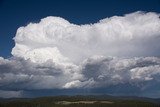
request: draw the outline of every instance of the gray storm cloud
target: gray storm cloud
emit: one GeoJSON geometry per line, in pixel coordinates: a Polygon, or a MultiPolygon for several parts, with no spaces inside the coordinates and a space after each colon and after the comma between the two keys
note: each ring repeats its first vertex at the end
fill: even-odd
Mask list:
{"type": "MultiPolygon", "coordinates": [[[[119,85],[129,84],[129,86],[137,87],[140,91],[156,88],[153,86],[160,84],[160,60],[159,56],[160,48],[160,21],[159,14],[151,12],[147,13],[139,12],[134,12],[136,13],[127,14],[123,16],[115,16],[101,20],[95,24],[77,25],[73,24],[62,18],[58,17],[53,17],[51,16],[43,19],[38,23],[31,23],[24,27],[20,27],[17,31],[16,35],[14,38],[15,42],[15,46],[12,50],[12,57],[8,59],[0,58],[0,92],[0,96],[5,96],[6,90],[12,93],[15,91],[17,96],[21,96],[22,90],[57,89],[68,89],[103,88],[119,85]]],[[[160,90],[159,86],[156,90],[160,90]]]]}

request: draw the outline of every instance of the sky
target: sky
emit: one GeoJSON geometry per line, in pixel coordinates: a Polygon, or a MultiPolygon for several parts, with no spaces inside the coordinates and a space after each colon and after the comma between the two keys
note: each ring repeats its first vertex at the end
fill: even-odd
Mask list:
{"type": "Polygon", "coordinates": [[[59,0],[9,0],[0,0],[0,33],[1,37],[0,42],[0,97],[8,98],[9,97],[35,97],[53,95],[100,94],[122,95],[129,96],[139,96],[156,98],[160,97],[160,51],[160,0],[148,0],[144,1],[128,0],[59,0]]]}
{"type": "Polygon", "coordinates": [[[22,0],[0,0],[0,33],[1,37],[0,42],[0,56],[6,57],[10,57],[11,56],[10,52],[14,45],[14,42],[12,38],[16,35],[16,31],[20,26],[24,26],[31,22],[37,22],[41,21],[39,20],[48,16],[59,16],[66,19],[67,20],[72,23],[77,24],[88,24],[97,22],[101,19],[108,17],[110,17],[116,15],[122,15],[133,12],[137,11],[160,12],[160,0],[144,0],[146,1],[134,0],[103,0],[100,1],[96,0],[65,0],[22,0]]]}

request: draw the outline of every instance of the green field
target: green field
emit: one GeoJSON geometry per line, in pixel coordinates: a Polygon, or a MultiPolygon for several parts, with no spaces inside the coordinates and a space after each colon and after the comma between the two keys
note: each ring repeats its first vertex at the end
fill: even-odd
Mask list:
{"type": "Polygon", "coordinates": [[[152,101],[141,100],[129,99],[123,99],[117,98],[119,99],[114,98],[110,98],[104,97],[105,98],[93,96],[92,97],[88,96],[58,96],[56,97],[43,97],[39,98],[25,99],[8,99],[6,100],[4,99],[0,101],[0,107],[160,107],[160,104],[152,102],[152,101]]]}

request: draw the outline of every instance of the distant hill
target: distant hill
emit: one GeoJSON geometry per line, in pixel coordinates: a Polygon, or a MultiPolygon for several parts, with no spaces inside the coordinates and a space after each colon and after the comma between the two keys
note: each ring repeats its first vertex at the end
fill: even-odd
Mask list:
{"type": "Polygon", "coordinates": [[[0,98],[0,107],[107,107],[105,106],[110,107],[160,107],[160,99],[155,99],[142,97],[128,96],[119,96],[101,95],[89,95],[85,96],[79,95],[75,95],[77,96],[54,96],[48,97],[30,98],[7,98],[9,99],[0,98]]]}

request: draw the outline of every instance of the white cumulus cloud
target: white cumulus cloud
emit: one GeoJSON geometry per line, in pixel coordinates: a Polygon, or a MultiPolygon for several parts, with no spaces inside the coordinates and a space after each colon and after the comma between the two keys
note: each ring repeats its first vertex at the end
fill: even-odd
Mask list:
{"type": "Polygon", "coordinates": [[[126,85],[130,87],[136,87],[140,91],[149,92],[152,88],[157,93],[160,87],[155,88],[160,82],[160,60],[159,56],[160,50],[160,14],[151,12],[146,13],[142,12],[136,12],[120,16],[115,16],[101,20],[95,24],[77,25],[69,22],[63,18],[50,16],[43,19],[38,23],[31,23],[26,26],[18,28],[17,32],[14,38],[15,44],[11,52],[13,56],[7,59],[0,57],[0,97],[7,97],[7,92],[8,92],[16,96],[22,96],[22,91],[30,90],[43,90],[66,89],[83,89],[106,88],[118,86],[122,87],[126,85]]]}
{"type": "Polygon", "coordinates": [[[118,56],[122,57],[123,56],[127,57],[144,56],[159,56],[160,48],[160,21],[159,14],[154,13],[150,12],[148,13],[138,12],[133,13],[123,16],[115,16],[101,20],[95,24],[77,25],[70,23],[66,20],[62,18],[58,17],[48,17],[43,19],[38,23],[31,23],[25,27],[21,27],[17,30],[17,34],[14,38],[15,42],[15,46],[12,51],[12,54],[17,57],[21,57],[25,59],[29,59],[35,62],[44,62],[49,59],[53,60],[55,62],[59,63],[68,62],[72,62],[76,64],[80,63],[87,58],[91,57],[95,55],[112,56],[118,56]]]}

